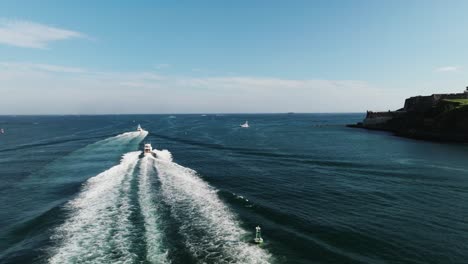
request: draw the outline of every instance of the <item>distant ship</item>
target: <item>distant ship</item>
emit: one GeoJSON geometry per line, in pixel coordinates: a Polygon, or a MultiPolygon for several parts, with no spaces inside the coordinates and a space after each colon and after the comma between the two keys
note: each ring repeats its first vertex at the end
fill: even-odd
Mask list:
{"type": "Polygon", "coordinates": [[[142,126],[141,128],[140,124],[138,124],[137,129],[137,131],[141,131],[139,132],[143,131],[142,126]]]}
{"type": "Polygon", "coordinates": [[[249,128],[249,125],[247,120],[245,123],[240,125],[240,127],[245,128],[249,128]]]}

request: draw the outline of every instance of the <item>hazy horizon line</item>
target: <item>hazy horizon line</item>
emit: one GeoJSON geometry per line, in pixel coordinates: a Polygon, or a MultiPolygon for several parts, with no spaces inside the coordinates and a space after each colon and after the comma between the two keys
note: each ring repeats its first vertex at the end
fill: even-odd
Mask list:
{"type": "Polygon", "coordinates": [[[220,112],[209,112],[187,113],[180,112],[170,113],[117,113],[83,114],[0,114],[0,116],[99,116],[122,115],[179,115],[238,115],[242,114],[249,115],[262,114],[266,115],[273,114],[362,114],[366,113],[365,111],[363,112],[230,112],[226,113],[220,112]]]}

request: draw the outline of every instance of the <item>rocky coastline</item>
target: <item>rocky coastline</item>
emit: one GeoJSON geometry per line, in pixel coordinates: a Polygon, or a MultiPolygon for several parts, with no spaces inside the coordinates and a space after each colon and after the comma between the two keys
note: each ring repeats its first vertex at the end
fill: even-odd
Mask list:
{"type": "Polygon", "coordinates": [[[435,94],[428,96],[417,96],[406,99],[404,107],[396,111],[380,112],[376,112],[368,111],[363,121],[356,124],[346,125],[349,127],[373,130],[388,131],[395,135],[409,138],[434,141],[453,142],[461,142],[468,143],[468,87],[463,93],[449,94],[435,94]]]}

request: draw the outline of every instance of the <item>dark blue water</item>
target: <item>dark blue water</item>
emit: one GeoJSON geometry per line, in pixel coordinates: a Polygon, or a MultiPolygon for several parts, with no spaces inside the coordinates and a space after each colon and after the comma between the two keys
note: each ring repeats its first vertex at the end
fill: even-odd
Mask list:
{"type": "Polygon", "coordinates": [[[344,124],[358,122],[364,114],[274,114],[268,115],[206,115],[76,116],[0,116],[0,126],[6,133],[0,135],[0,263],[306,263],[466,263],[468,254],[468,145],[443,144],[399,138],[386,133],[346,128],[344,124]],[[158,158],[144,157],[139,153],[144,142],[150,142],[159,151],[158,158]],[[261,225],[265,243],[259,247],[251,242],[257,225],[261,225]],[[150,132],[146,135],[133,131],[138,123],[150,132]],[[246,120],[252,125],[247,130],[238,126],[246,120]]]}

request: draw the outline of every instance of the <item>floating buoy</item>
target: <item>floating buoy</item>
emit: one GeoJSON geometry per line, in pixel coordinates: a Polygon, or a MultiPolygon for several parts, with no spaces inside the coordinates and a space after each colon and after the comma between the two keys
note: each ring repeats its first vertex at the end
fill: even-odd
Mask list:
{"type": "Polygon", "coordinates": [[[254,242],[258,244],[263,243],[263,238],[261,236],[261,229],[258,225],[256,228],[256,235],[254,241],[254,242]]]}

